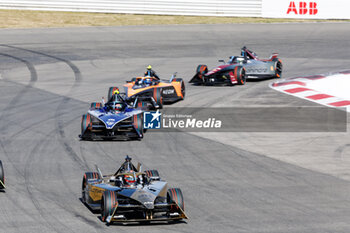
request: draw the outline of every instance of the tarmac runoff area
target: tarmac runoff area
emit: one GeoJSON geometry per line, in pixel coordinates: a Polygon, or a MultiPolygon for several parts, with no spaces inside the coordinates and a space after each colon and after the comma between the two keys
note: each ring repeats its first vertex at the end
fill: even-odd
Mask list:
{"type": "Polygon", "coordinates": [[[338,73],[326,75],[316,75],[289,79],[279,82],[272,83],[270,87],[281,92],[321,104],[330,107],[340,108],[345,109],[350,113],[350,71],[343,71],[338,73]]]}
{"type": "Polygon", "coordinates": [[[307,74],[316,74],[349,69],[350,32],[348,23],[313,23],[309,24],[267,24],[146,26],[73,28],[50,29],[0,30],[0,155],[6,174],[6,192],[0,192],[0,232],[13,233],[23,232],[68,233],[124,232],[187,233],[197,232],[278,233],[350,233],[350,136],[348,132],[299,133],[287,132],[283,133],[273,132],[195,133],[147,132],[143,140],[122,142],[106,141],[87,142],[79,140],[81,115],[89,108],[91,102],[97,101],[107,94],[108,86],[121,86],[128,80],[143,73],[147,65],[151,64],[161,78],[168,79],[175,72],[186,81],[186,100],[167,107],[262,107],[277,106],[281,107],[320,106],[314,102],[281,93],[269,88],[269,84],[278,80],[249,81],[243,86],[221,87],[191,86],[187,82],[193,77],[197,64],[206,64],[211,68],[217,65],[217,61],[239,53],[241,47],[245,45],[254,51],[262,58],[269,57],[271,53],[278,52],[284,64],[283,77],[303,77],[307,74]],[[190,220],[178,224],[118,225],[107,226],[80,201],[82,176],[87,171],[92,171],[96,163],[104,174],[112,174],[128,154],[136,162],[141,162],[145,169],[157,169],[170,186],[182,188],[185,201],[185,210],[190,220]]]}

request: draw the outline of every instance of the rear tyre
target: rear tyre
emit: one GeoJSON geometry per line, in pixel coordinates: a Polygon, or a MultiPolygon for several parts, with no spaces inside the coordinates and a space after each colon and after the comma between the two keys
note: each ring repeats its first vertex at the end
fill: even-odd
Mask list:
{"type": "Polygon", "coordinates": [[[146,175],[148,178],[155,177],[159,177],[159,172],[156,170],[148,170],[144,171],[146,175]]]}
{"type": "Polygon", "coordinates": [[[82,184],[82,202],[85,203],[87,202],[87,197],[86,190],[88,185],[88,181],[93,179],[97,179],[98,180],[102,178],[100,177],[99,173],[95,172],[86,172],[83,177],[82,184]]]}
{"type": "Polygon", "coordinates": [[[101,204],[101,219],[104,223],[106,221],[107,217],[112,215],[114,210],[117,205],[118,204],[116,195],[118,195],[113,191],[109,191],[109,190],[104,192],[102,197],[101,204]]]}
{"type": "Polygon", "coordinates": [[[274,58],[272,61],[274,62],[275,76],[273,77],[277,78],[281,78],[282,76],[283,66],[282,61],[278,58],[274,58]]]}
{"type": "Polygon", "coordinates": [[[1,179],[0,185],[0,189],[4,189],[5,188],[4,184],[5,186],[5,178],[4,171],[1,159],[0,162],[0,181],[1,179]]]}
{"type": "Polygon", "coordinates": [[[168,203],[175,203],[180,207],[183,212],[184,210],[184,200],[182,192],[180,188],[169,188],[167,192],[167,197],[168,203]]]}
{"type": "Polygon", "coordinates": [[[107,101],[109,101],[113,95],[116,90],[120,91],[119,90],[119,88],[117,87],[110,87],[108,93],[108,97],[107,101]]]}
{"type": "Polygon", "coordinates": [[[244,85],[246,82],[246,75],[245,68],[241,66],[236,66],[234,70],[234,76],[236,77],[238,85],[244,85]]]}
{"type": "Polygon", "coordinates": [[[98,109],[102,107],[102,103],[98,102],[93,102],[90,104],[90,108],[93,109],[98,109]]]}
{"type": "Polygon", "coordinates": [[[201,79],[204,84],[205,82],[204,77],[204,73],[205,75],[208,71],[208,67],[205,65],[198,65],[196,70],[196,74],[197,74],[199,79],[201,79]]]}
{"type": "Polygon", "coordinates": [[[138,107],[136,108],[139,108],[143,110],[149,110],[148,107],[148,106],[147,102],[143,101],[138,101],[136,106],[138,107]]]}
{"type": "Polygon", "coordinates": [[[153,97],[156,103],[159,107],[157,108],[162,109],[163,107],[163,98],[161,94],[162,91],[161,88],[154,88],[153,95],[153,97]]]}

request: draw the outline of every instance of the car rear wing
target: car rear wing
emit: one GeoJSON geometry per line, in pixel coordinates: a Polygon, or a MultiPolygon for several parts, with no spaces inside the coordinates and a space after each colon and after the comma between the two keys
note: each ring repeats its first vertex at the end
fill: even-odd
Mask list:
{"type": "Polygon", "coordinates": [[[269,60],[273,60],[273,59],[278,57],[279,54],[277,53],[272,53],[269,59],[269,60]]]}

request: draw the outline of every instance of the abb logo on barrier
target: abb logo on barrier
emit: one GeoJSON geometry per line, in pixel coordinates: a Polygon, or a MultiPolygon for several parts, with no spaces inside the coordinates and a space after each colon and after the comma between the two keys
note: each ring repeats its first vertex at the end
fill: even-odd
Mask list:
{"type": "Polygon", "coordinates": [[[287,13],[288,14],[293,13],[297,15],[306,15],[308,12],[310,16],[311,15],[315,15],[318,13],[317,4],[316,2],[309,2],[309,4],[306,3],[308,2],[299,2],[298,7],[299,5],[299,10],[297,9],[296,4],[294,1],[291,1],[288,8],[287,13]]]}

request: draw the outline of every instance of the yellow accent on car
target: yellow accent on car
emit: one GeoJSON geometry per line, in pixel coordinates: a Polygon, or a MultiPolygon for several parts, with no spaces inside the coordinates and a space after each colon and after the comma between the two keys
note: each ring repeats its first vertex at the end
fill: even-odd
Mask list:
{"type": "Polygon", "coordinates": [[[89,184],[89,186],[90,190],[89,195],[93,201],[98,201],[102,199],[103,191],[104,193],[105,189],[97,187],[93,185],[89,184]]]}

